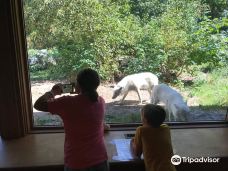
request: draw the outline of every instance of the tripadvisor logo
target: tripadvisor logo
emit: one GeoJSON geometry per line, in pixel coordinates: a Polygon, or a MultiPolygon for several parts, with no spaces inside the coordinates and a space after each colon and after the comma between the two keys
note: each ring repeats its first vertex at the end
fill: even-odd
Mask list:
{"type": "Polygon", "coordinates": [[[190,157],[181,157],[178,155],[174,155],[173,157],[172,155],[171,162],[174,165],[178,165],[182,162],[191,163],[218,163],[220,159],[220,158],[204,157],[198,157],[194,158],[190,157]]]}
{"type": "Polygon", "coordinates": [[[181,157],[178,155],[174,155],[173,157],[172,155],[171,162],[173,165],[179,165],[181,162],[181,157]]]}

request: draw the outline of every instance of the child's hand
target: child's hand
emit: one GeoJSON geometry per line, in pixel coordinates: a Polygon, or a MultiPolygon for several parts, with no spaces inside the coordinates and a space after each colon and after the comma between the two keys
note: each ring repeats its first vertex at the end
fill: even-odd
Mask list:
{"type": "Polygon", "coordinates": [[[143,152],[139,149],[137,147],[135,143],[135,138],[132,138],[130,142],[130,147],[132,155],[136,158],[140,158],[142,153],[143,152]]]}
{"type": "Polygon", "coordinates": [[[130,148],[132,156],[137,157],[135,153],[135,149],[134,138],[132,138],[130,142],[130,148]]]}
{"type": "Polygon", "coordinates": [[[134,142],[134,138],[132,138],[130,142],[130,148],[133,155],[134,153],[134,146],[135,146],[134,142]]]}

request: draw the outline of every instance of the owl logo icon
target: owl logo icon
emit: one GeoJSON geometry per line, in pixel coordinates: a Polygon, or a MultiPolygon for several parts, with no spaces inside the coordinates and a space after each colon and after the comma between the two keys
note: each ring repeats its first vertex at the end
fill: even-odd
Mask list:
{"type": "Polygon", "coordinates": [[[181,162],[181,157],[178,155],[173,155],[171,159],[171,163],[174,165],[179,165],[181,162]]]}

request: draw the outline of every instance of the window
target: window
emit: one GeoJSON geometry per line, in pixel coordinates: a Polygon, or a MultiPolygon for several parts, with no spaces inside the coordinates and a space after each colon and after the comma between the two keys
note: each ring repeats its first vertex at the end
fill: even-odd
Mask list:
{"type": "MultiPolygon", "coordinates": [[[[62,1],[24,0],[24,8],[26,32],[30,78],[31,82],[32,102],[45,92],[50,90],[53,85],[58,82],[67,83],[74,82],[77,71],[84,67],[92,67],[98,71],[103,82],[98,89],[99,94],[106,99],[106,122],[122,124],[140,123],[140,108],[151,99],[148,91],[142,91],[143,104],[139,104],[139,99],[136,91],[130,91],[123,103],[118,104],[122,97],[118,95],[117,99],[112,99],[114,87],[123,77],[131,74],[149,71],[158,76],[160,83],[165,83],[181,94],[189,107],[190,112],[184,122],[221,121],[225,120],[227,108],[228,83],[227,56],[227,36],[228,31],[223,19],[225,19],[225,4],[217,4],[220,8],[216,12],[207,13],[209,8],[212,4],[193,2],[163,1],[134,1],[130,0],[120,1],[62,1]]],[[[34,126],[62,126],[61,118],[42,112],[33,109],[34,126]]],[[[173,118],[166,117],[168,122],[180,122],[181,115],[173,118]]]]}

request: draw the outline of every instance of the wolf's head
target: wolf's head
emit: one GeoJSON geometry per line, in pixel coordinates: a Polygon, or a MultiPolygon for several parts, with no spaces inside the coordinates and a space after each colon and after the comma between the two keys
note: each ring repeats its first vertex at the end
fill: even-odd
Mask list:
{"type": "Polygon", "coordinates": [[[123,87],[117,85],[114,87],[112,99],[114,99],[122,93],[122,91],[123,87]]]}

